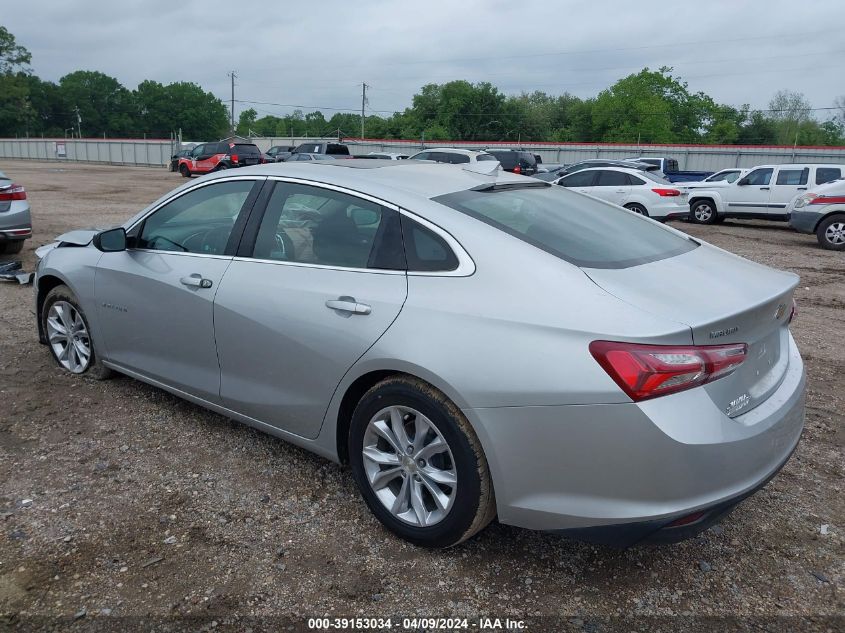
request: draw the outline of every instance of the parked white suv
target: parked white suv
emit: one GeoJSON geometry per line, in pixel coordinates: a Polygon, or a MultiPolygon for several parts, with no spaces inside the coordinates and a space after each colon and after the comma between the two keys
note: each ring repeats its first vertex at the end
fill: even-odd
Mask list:
{"type": "Polygon", "coordinates": [[[601,167],[581,170],[567,175],[559,179],[554,183],[624,207],[639,214],[663,221],[675,217],[682,217],[688,214],[685,191],[679,187],[653,172],[613,167],[601,167]]]}
{"type": "Polygon", "coordinates": [[[452,148],[432,148],[421,151],[409,157],[410,160],[424,160],[444,163],[461,164],[489,161],[499,162],[496,157],[486,152],[452,148]]]}
{"type": "Polygon", "coordinates": [[[819,243],[824,249],[832,250],[845,251],[845,179],[840,179],[819,186],[793,200],[789,208],[790,216],[789,222],[791,227],[802,233],[815,233],[819,243]]]}
{"type": "Polygon", "coordinates": [[[793,199],[810,188],[842,177],[845,172],[845,165],[833,164],[784,164],[780,165],[763,165],[753,168],[745,176],[726,186],[698,188],[689,191],[689,219],[694,223],[711,224],[726,218],[740,218],[765,219],[786,221],[788,217],[787,208],[793,199]]]}

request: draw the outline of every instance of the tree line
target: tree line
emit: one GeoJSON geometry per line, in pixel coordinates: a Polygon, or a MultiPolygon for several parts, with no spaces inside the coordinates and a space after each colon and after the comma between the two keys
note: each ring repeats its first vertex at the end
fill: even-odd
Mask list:
{"type": "MultiPolygon", "coordinates": [[[[538,141],[579,142],[819,145],[845,145],[845,96],[838,99],[835,107],[815,111],[802,94],[787,90],[778,91],[764,110],[720,104],[703,92],[691,92],[687,84],[668,67],[652,70],[647,68],[623,78],[594,97],[583,99],[568,93],[555,95],[540,91],[507,96],[489,82],[473,83],[461,80],[423,86],[406,109],[387,116],[372,114],[364,118],[364,134],[370,138],[517,142],[538,141]]],[[[219,139],[229,133],[229,111],[223,101],[190,81],[165,84],[146,79],[132,91],[102,72],[82,70],[65,75],[58,82],[44,81],[30,71],[31,55],[6,28],[0,26],[0,137],[70,136],[147,137],[165,138],[180,129],[185,140],[219,139]]],[[[259,115],[254,107],[241,111],[235,131],[242,135],[286,137],[359,136],[362,120],[359,113],[337,112],[327,117],[321,112],[296,110],[287,116],[259,115]]]]}

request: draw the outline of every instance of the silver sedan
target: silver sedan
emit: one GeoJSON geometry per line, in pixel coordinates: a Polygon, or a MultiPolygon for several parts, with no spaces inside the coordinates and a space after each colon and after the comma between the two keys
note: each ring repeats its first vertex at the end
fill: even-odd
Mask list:
{"type": "Polygon", "coordinates": [[[789,328],[798,277],[747,261],[619,207],[546,183],[496,170],[409,161],[329,161],[307,164],[275,164],[211,174],[175,189],[114,230],[70,232],[42,251],[36,280],[39,334],[61,368],[103,379],[116,370],[349,466],[366,504],[387,528],[415,544],[443,548],[469,538],[496,517],[503,523],[621,545],[686,538],[713,523],[779,471],[799,441],[803,425],[805,372],[789,328]]]}
{"type": "Polygon", "coordinates": [[[0,254],[13,254],[21,251],[25,240],[32,236],[32,228],[30,208],[26,192],[24,187],[14,182],[2,172],[0,172],[0,254]]]}

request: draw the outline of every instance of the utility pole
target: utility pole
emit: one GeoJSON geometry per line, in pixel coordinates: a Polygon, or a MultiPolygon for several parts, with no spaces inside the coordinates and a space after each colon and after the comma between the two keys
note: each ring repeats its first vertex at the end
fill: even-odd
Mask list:
{"type": "Polygon", "coordinates": [[[230,122],[231,132],[233,136],[235,133],[235,121],[234,114],[235,92],[235,80],[237,76],[234,70],[233,70],[226,74],[231,77],[231,99],[230,118],[230,122]]]}
{"type": "Polygon", "coordinates": [[[81,121],[82,121],[80,112],[78,106],[75,106],[74,109],[77,118],[78,132],[78,136],[81,140],[81,121]]]}
{"type": "Polygon", "coordinates": [[[367,102],[366,97],[367,84],[363,82],[362,87],[362,96],[361,119],[361,138],[364,139],[365,111],[365,107],[367,102]]]}

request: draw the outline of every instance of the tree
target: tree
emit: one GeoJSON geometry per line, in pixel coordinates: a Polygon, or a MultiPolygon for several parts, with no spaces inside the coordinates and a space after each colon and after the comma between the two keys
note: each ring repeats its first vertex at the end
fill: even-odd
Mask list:
{"type": "Polygon", "coordinates": [[[171,109],[170,129],[176,130],[182,129],[183,138],[196,140],[209,139],[219,139],[226,135],[229,128],[229,118],[228,111],[222,101],[210,92],[205,92],[199,85],[189,82],[178,82],[167,85],[166,89],[171,109]]]}
{"type": "Polygon", "coordinates": [[[28,101],[28,94],[26,78],[29,74],[29,64],[31,60],[31,54],[23,46],[18,45],[13,35],[4,27],[0,25],[0,136],[8,136],[27,133],[31,121],[35,118],[28,101]]]}
{"type": "Polygon", "coordinates": [[[59,81],[60,92],[68,110],[78,114],[81,119],[81,124],[73,114],[72,126],[81,128],[83,135],[127,136],[136,131],[134,106],[131,93],[114,78],[97,71],[76,71],[62,77],[59,81]]]}
{"type": "Polygon", "coordinates": [[[255,124],[257,117],[257,110],[251,108],[244,110],[240,113],[238,123],[236,127],[236,133],[241,136],[245,137],[249,136],[251,131],[255,124]]]}
{"type": "Polygon", "coordinates": [[[769,102],[769,118],[774,122],[776,130],[776,143],[782,145],[790,145],[796,142],[797,135],[803,124],[809,121],[812,116],[812,107],[802,93],[789,90],[779,90],[769,102]]]}

